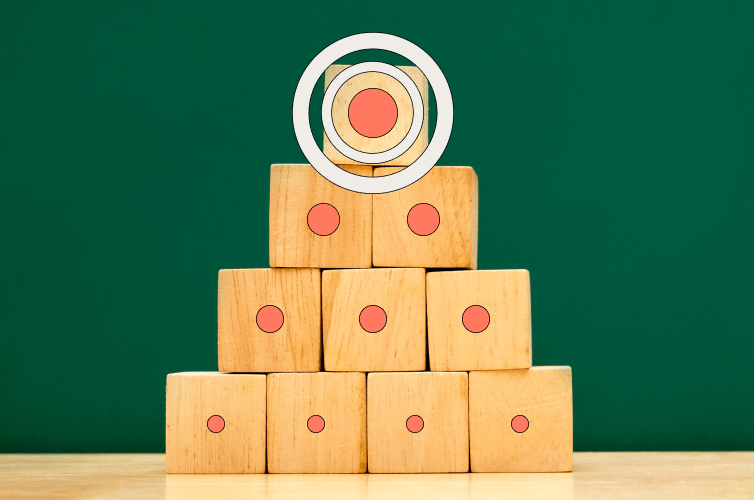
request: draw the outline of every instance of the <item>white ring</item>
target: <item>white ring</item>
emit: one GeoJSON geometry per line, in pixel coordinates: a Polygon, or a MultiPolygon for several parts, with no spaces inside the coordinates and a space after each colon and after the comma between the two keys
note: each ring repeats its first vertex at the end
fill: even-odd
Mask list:
{"type": "Polygon", "coordinates": [[[310,63],[302,74],[294,95],[293,106],[293,122],[296,138],[303,153],[312,166],[325,178],[342,188],[361,193],[372,194],[386,193],[401,189],[419,180],[434,166],[441,156],[450,138],[453,122],[453,104],[451,92],[443,73],[429,55],[416,45],[402,38],[392,35],[380,33],[361,33],[344,38],[323,49],[310,63]],[[437,106],[437,120],[433,138],[425,151],[414,163],[396,173],[380,177],[365,177],[350,173],[338,167],[324,155],[313,136],[309,122],[309,107],[311,96],[319,78],[329,66],[338,59],[353,52],[368,49],[379,49],[394,52],[408,59],[420,69],[427,78],[435,94],[437,106]]]}
{"type": "Polygon", "coordinates": [[[415,83],[405,72],[394,66],[379,62],[365,62],[348,67],[336,76],[329,85],[324,95],[322,107],[322,121],[325,133],[333,146],[344,155],[353,160],[367,164],[381,164],[397,158],[408,150],[420,135],[424,117],[423,101],[418,88],[415,83]],[[400,82],[409,94],[413,107],[413,116],[412,123],[408,132],[401,142],[388,150],[375,153],[362,152],[351,147],[345,143],[337,132],[333,123],[332,110],[333,102],[337,92],[348,79],[365,72],[379,72],[391,76],[400,82]]]}

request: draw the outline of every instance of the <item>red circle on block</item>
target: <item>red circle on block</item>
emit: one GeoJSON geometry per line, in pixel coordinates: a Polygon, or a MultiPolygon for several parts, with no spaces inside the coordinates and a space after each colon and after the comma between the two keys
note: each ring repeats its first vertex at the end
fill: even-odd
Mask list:
{"type": "Polygon", "coordinates": [[[521,415],[517,415],[512,419],[511,424],[512,429],[517,433],[523,433],[528,429],[529,425],[529,421],[525,416],[521,415]]]}
{"type": "Polygon", "coordinates": [[[327,236],[335,232],[339,226],[340,219],[337,209],[331,205],[326,203],[320,203],[311,208],[307,217],[307,223],[311,231],[320,236],[327,236]]]}
{"type": "Polygon", "coordinates": [[[479,333],[485,330],[489,326],[490,318],[488,311],[484,307],[477,305],[472,305],[465,310],[462,316],[462,323],[467,330],[473,333],[479,333]]]}
{"type": "Polygon", "coordinates": [[[424,421],[419,415],[413,415],[408,418],[406,422],[406,426],[409,431],[413,433],[418,433],[423,429],[424,425],[424,421]]]}
{"type": "Polygon", "coordinates": [[[221,416],[217,415],[213,415],[208,419],[207,424],[208,429],[213,433],[219,433],[224,429],[225,425],[225,421],[221,416]]]}
{"type": "Polygon", "coordinates": [[[313,433],[319,433],[324,429],[325,425],[324,419],[318,415],[313,415],[308,419],[307,424],[308,429],[313,433]]]}
{"type": "Polygon", "coordinates": [[[348,112],[350,124],[360,135],[371,138],[375,138],[383,136],[392,130],[397,121],[398,113],[397,105],[391,95],[383,90],[375,88],[361,90],[350,102],[348,112]]]}
{"type": "Polygon", "coordinates": [[[420,236],[427,236],[435,232],[439,226],[440,222],[440,217],[439,213],[433,205],[422,203],[414,206],[408,213],[407,222],[411,231],[420,236]]]}
{"type": "Polygon", "coordinates": [[[284,318],[282,311],[277,307],[273,305],[266,305],[259,310],[256,316],[256,321],[259,328],[267,333],[273,333],[279,330],[283,326],[284,318]]]}
{"type": "Polygon", "coordinates": [[[359,323],[364,330],[371,333],[375,333],[380,331],[385,327],[387,319],[386,312],[380,307],[375,305],[371,305],[364,308],[359,315],[359,323]]]}

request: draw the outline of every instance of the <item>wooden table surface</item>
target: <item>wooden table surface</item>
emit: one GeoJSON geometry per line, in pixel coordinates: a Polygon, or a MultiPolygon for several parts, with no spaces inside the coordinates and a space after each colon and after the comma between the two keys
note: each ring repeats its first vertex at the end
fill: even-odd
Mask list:
{"type": "Polygon", "coordinates": [[[635,498],[645,500],[660,498],[695,499],[754,499],[754,452],[704,453],[667,453],[575,453],[573,473],[533,474],[312,475],[165,475],[165,456],[161,454],[53,455],[0,455],[0,499],[164,499],[292,499],[296,498],[337,500],[342,499],[429,499],[433,500],[452,499],[592,499],[635,498]]]}

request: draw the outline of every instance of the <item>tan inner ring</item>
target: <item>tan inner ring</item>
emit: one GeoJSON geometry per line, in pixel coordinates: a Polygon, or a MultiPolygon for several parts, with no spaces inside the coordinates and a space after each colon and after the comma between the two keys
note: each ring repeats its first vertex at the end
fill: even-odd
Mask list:
{"type": "Polygon", "coordinates": [[[379,153],[390,149],[400,143],[409,131],[413,118],[413,107],[408,92],[398,80],[386,74],[374,72],[367,72],[356,75],[345,82],[336,93],[333,103],[333,110],[337,110],[332,115],[335,130],[346,144],[357,150],[368,153],[379,153]],[[352,99],[360,92],[368,88],[378,88],[388,93],[395,101],[398,111],[397,121],[392,130],[383,136],[376,138],[369,138],[361,135],[352,127],[348,115],[348,110],[352,99]]]}

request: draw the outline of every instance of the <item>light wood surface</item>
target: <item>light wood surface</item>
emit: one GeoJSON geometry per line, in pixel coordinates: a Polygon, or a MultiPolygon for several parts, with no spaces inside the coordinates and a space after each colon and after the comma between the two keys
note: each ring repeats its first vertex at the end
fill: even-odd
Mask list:
{"type": "Polygon", "coordinates": [[[366,418],[366,375],[362,373],[288,373],[268,375],[267,423],[268,439],[268,469],[270,473],[357,473],[366,472],[367,451],[366,418]],[[315,415],[324,418],[324,427],[319,433],[312,432],[307,425],[308,420],[315,415]]]}
{"type": "Polygon", "coordinates": [[[528,368],[532,366],[532,348],[530,281],[528,270],[486,270],[474,271],[427,272],[427,320],[430,369],[436,371],[498,370],[528,368]],[[465,309],[475,305],[484,307],[489,315],[489,324],[485,330],[475,333],[465,328],[462,319],[465,309]]]}
{"type": "Polygon", "coordinates": [[[324,357],[325,371],[417,371],[426,369],[426,336],[425,269],[369,269],[324,271],[322,288],[324,357]],[[383,329],[377,332],[367,332],[361,326],[359,320],[360,314],[364,308],[371,305],[377,305],[385,311],[387,321],[383,329]]]}
{"type": "Polygon", "coordinates": [[[424,372],[420,373],[368,373],[368,468],[370,473],[459,472],[469,472],[468,382],[468,374],[451,372],[424,372]],[[423,418],[423,428],[418,432],[409,432],[406,420],[415,415],[423,418]]]}
{"type": "MultiPolygon", "coordinates": [[[[389,75],[376,72],[366,72],[350,78],[337,92],[332,107],[333,124],[340,137],[346,144],[359,151],[373,153],[389,150],[401,142],[409,130],[413,117],[413,107],[408,93],[401,83],[389,75]],[[378,138],[371,138],[363,136],[354,130],[349,119],[348,111],[352,98],[361,91],[370,88],[380,89],[390,94],[396,104],[398,111],[397,122],[390,132],[378,138]]],[[[407,166],[414,162],[424,151],[428,144],[428,81],[420,70],[413,66],[397,66],[403,71],[416,83],[423,101],[424,120],[419,136],[411,147],[404,153],[395,159],[380,165],[407,166]]],[[[332,145],[325,133],[322,152],[334,163],[339,165],[362,164],[345,156],[332,145]]],[[[332,65],[325,71],[325,89],[336,75],[348,67],[348,65],[332,65]]]]}
{"type": "Polygon", "coordinates": [[[319,371],[321,363],[321,272],[317,269],[239,269],[241,270],[220,270],[218,284],[218,356],[219,370],[223,372],[290,372],[319,371]],[[283,323],[279,330],[269,333],[260,329],[257,323],[257,315],[260,309],[268,305],[276,306],[283,312],[283,323]]]}
{"type": "MultiPolygon", "coordinates": [[[[391,193],[377,194],[373,196],[373,266],[378,267],[411,267],[477,269],[478,213],[478,177],[471,167],[436,166],[420,180],[405,188],[391,193]],[[408,213],[416,204],[431,204],[440,214],[440,223],[435,232],[426,236],[419,236],[410,229],[407,222],[408,213]]],[[[374,177],[386,175],[400,171],[401,167],[381,167],[374,170],[374,177]]]]}
{"type": "Polygon", "coordinates": [[[168,473],[265,473],[265,450],[266,430],[265,425],[266,375],[236,375],[207,372],[188,372],[168,375],[166,393],[166,447],[167,455],[166,468],[168,473]],[[224,419],[224,428],[219,432],[210,432],[207,420],[216,415],[224,419]]]}
{"type": "MultiPolygon", "coordinates": [[[[371,268],[372,250],[372,195],[357,193],[338,187],[325,179],[308,164],[276,164],[271,166],[269,228],[269,254],[271,267],[352,268],[371,268]],[[340,223],[336,230],[328,236],[316,235],[308,226],[308,214],[312,207],[322,203],[331,204],[339,213],[340,223]]],[[[358,175],[372,177],[372,166],[342,166],[344,170],[358,175]]]]}
{"type": "Polygon", "coordinates": [[[572,380],[570,367],[532,367],[531,369],[492,371],[474,371],[469,373],[469,419],[471,472],[559,472],[572,471],[573,430],[572,380]],[[520,414],[528,420],[528,429],[522,432],[513,430],[512,420],[520,414]]]}
{"type": "Polygon", "coordinates": [[[165,475],[165,456],[161,454],[0,455],[0,500],[146,499],[227,500],[292,500],[296,499],[317,500],[413,500],[425,498],[444,500],[520,499],[525,500],[598,500],[618,498],[630,500],[683,499],[749,500],[754,498],[754,452],[698,453],[574,453],[574,473],[538,474],[442,474],[278,475],[165,475]]]}

